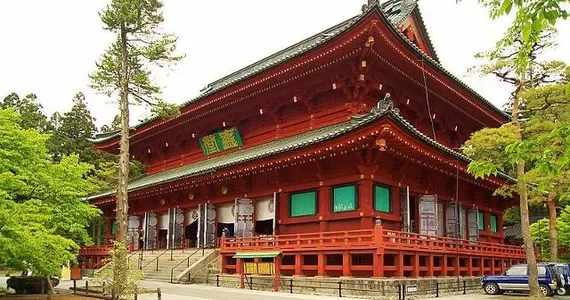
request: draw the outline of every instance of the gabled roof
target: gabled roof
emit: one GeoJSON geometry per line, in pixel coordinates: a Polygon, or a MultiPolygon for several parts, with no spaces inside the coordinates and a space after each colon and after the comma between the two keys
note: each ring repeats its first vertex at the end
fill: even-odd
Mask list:
{"type": "MultiPolygon", "coordinates": [[[[216,92],[229,87],[257,74],[288,61],[320,46],[346,32],[375,11],[379,12],[381,16],[385,18],[389,27],[398,36],[414,51],[420,54],[425,60],[433,65],[437,69],[449,76],[477,97],[483,103],[503,116],[508,117],[507,115],[448,71],[441,65],[424,26],[416,0],[388,0],[379,5],[375,4],[366,8],[363,13],[338,24],[276,53],[226,76],[209,84],[201,90],[200,95],[180,105],[184,107],[197,102],[216,92]],[[420,23],[419,29],[427,38],[426,42],[428,47],[432,50],[435,57],[431,57],[406,38],[397,27],[412,13],[418,14],[420,23]]],[[[118,137],[118,133],[113,135],[97,136],[92,141],[95,143],[101,143],[112,139],[118,137]]],[[[159,118],[152,118],[135,126],[135,129],[157,120],[159,118]]]]}
{"type": "MultiPolygon", "coordinates": [[[[413,126],[399,114],[399,110],[395,108],[388,94],[383,100],[379,101],[377,106],[368,113],[360,116],[354,116],[351,120],[309,131],[299,134],[275,140],[271,142],[236,151],[228,154],[207,159],[188,165],[143,177],[129,182],[128,187],[129,192],[172,181],[215,172],[220,169],[291,151],[330,140],[360,128],[376,120],[388,117],[413,136],[439,151],[455,157],[465,163],[472,162],[470,158],[443,145],[425,135],[413,126]]],[[[115,195],[114,190],[88,197],[89,200],[115,195]]],[[[500,172],[499,177],[511,181],[516,180],[500,172]]]]}

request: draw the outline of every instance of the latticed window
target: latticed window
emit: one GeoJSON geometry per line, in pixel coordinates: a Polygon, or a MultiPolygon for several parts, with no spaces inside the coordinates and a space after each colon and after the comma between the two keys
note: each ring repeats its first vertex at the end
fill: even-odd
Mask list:
{"type": "Polygon", "coordinates": [[[484,213],[480,211],[478,213],[478,229],[481,230],[485,230],[484,217],[484,213]]]}
{"type": "Polygon", "coordinates": [[[301,192],[292,194],[290,200],[290,216],[293,217],[313,215],[317,214],[316,213],[317,201],[317,197],[316,191],[309,191],[305,192],[301,192]]]}
{"type": "Polygon", "coordinates": [[[378,185],[375,185],[374,190],[374,209],[377,211],[389,213],[391,212],[390,189],[386,187],[378,185]]]}
{"type": "Polygon", "coordinates": [[[357,196],[356,185],[349,185],[343,186],[333,188],[333,212],[337,212],[352,211],[356,210],[357,206],[357,196]]]}
{"type": "Polygon", "coordinates": [[[490,228],[491,232],[495,232],[494,233],[498,232],[497,223],[497,215],[495,214],[491,214],[490,217],[490,228]]]}

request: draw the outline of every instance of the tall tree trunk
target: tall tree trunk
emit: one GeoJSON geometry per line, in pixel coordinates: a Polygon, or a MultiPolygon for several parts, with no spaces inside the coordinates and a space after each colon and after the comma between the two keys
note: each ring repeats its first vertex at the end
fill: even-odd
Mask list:
{"type": "Polygon", "coordinates": [[[558,261],[558,247],[557,236],[556,221],[557,217],[556,208],[556,199],[557,197],[555,193],[551,192],[548,195],[547,203],[549,211],[549,225],[550,247],[550,261],[554,262],[558,261]]]}
{"type": "MultiPolygon", "coordinates": [[[[525,160],[521,160],[517,162],[516,172],[517,176],[517,191],[519,195],[520,204],[521,226],[521,230],[528,268],[528,273],[529,293],[531,297],[538,297],[542,296],[538,281],[538,272],[536,259],[534,251],[534,247],[530,233],[530,226],[528,200],[528,196],[526,183],[524,179],[525,171],[525,160]]],[[[522,128],[519,119],[519,106],[520,94],[526,81],[525,74],[522,74],[514,96],[511,120],[514,125],[516,125],[519,135],[520,140],[524,139],[522,132],[522,128]]]]}
{"type": "Polygon", "coordinates": [[[118,181],[116,209],[117,231],[116,240],[120,242],[126,243],[127,233],[128,196],[127,189],[129,170],[129,119],[128,90],[129,85],[128,70],[128,55],[126,29],[121,29],[121,62],[122,66],[121,71],[121,84],[119,105],[121,116],[121,125],[120,148],[119,160],[118,181]]]}
{"type": "Polygon", "coordinates": [[[114,259],[115,262],[113,271],[114,283],[113,289],[117,295],[123,295],[123,289],[127,287],[128,278],[127,277],[128,262],[126,249],[127,241],[128,198],[127,187],[129,171],[129,112],[128,95],[129,79],[127,39],[127,33],[123,24],[120,34],[121,68],[120,81],[121,86],[119,104],[121,116],[121,129],[117,196],[116,205],[117,232],[116,237],[117,242],[116,247],[120,248],[116,252],[114,259]]]}

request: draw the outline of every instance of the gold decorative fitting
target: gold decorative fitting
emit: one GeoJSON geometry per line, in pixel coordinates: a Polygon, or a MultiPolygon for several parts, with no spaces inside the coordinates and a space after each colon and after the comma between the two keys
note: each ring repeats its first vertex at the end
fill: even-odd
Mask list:
{"type": "Polygon", "coordinates": [[[247,198],[249,196],[246,194],[244,194],[244,198],[247,198]]]}
{"type": "Polygon", "coordinates": [[[381,138],[376,140],[376,145],[379,149],[381,151],[386,151],[387,147],[387,143],[385,139],[384,139],[381,138]]]}
{"type": "Polygon", "coordinates": [[[364,81],[365,79],[365,75],[364,74],[360,74],[358,78],[359,81],[364,81]]]}
{"type": "Polygon", "coordinates": [[[226,195],[228,191],[228,188],[226,186],[222,186],[221,189],[221,191],[222,195],[226,195]]]}
{"type": "Polygon", "coordinates": [[[324,182],[323,184],[323,181],[320,181],[319,184],[321,186],[323,186],[324,182]]]}
{"type": "Polygon", "coordinates": [[[362,173],[360,176],[360,179],[364,179],[365,177],[364,173],[363,175],[362,173]]]}
{"type": "Polygon", "coordinates": [[[358,214],[361,216],[365,215],[364,214],[362,211],[358,214]]]}
{"type": "Polygon", "coordinates": [[[191,200],[193,200],[195,196],[194,193],[190,192],[188,195],[188,199],[191,200]]]}
{"type": "Polygon", "coordinates": [[[365,68],[367,64],[366,60],[362,60],[364,61],[361,61],[361,67],[364,68],[365,68]]]}
{"type": "Polygon", "coordinates": [[[324,218],[321,216],[320,215],[318,219],[321,220],[324,218]]]}
{"type": "Polygon", "coordinates": [[[165,199],[161,199],[160,202],[161,205],[165,205],[166,201],[165,199]]]}
{"type": "Polygon", "coordinates": [[[333,83],[332,86],[333,90],[336,90],[337,86],[336,83],[333,83]]]}
{"type": "Polygon", "coordinates": [[[281,220],[279,218],[278,223],[281,224],[281,220]]]}
{"type": "Polygon", "coordinates": [[[371,179],[374,179],[374,174],[371,174],[371,179]]]}

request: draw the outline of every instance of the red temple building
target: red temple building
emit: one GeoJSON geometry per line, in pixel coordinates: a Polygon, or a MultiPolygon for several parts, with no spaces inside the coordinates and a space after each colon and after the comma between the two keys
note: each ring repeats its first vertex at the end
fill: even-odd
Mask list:
{"type": "MultiPolygon", "coordinates": [[[[129,182],[129,236],[135,249],[198,247],[213,244],[221,249],[223,273],[240,273],[240,260],[232,257],[239,251],[279,250],[282,254],[278,265],[281,275],[393,277],[465,275],[470,276],[502,272],[505,266],[524,260],[523,248],[503,244],[502,211],[517,202],[493,195],[493,191],[504,182],[513,179],[503,174],[478,180],[466,172],[470,159],[457,151],[473,132],[486,127],[496,127],[508,121],[507,116],[443,68],[431,43],[415,0],[390,0],[381,4],[371,0],[360,14],[206,86],[198,97],[184,104],[178,117],[168,120],[150,120],[130,131],[131,158],[146,165],[147,175],[129,182]],[[220,239],[224,230],[230,237],[220,239]]],[[[111,191],[88,198],[107,216],[106,238],[113,239],[115,194],[111,191]]],[[[117,133],[98,137],[96,148],[118,154],[119,140],[117,133]]],[[[99,260],[102,253],[86,248],[81,252],[85,258],[99,260]]]]}

